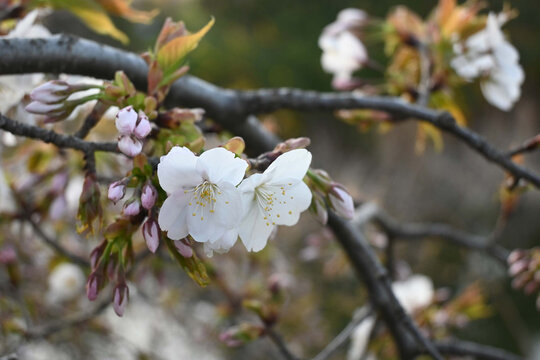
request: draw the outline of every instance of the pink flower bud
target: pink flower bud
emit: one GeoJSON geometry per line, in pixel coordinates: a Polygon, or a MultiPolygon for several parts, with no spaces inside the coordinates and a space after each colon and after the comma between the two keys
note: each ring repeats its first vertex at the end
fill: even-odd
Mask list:
{"type": "Polygon", "coordinates": [[[100,276],[94,271],[90,275],[87,282],[86,287],[87,296],[90,301],[94,301],[97,298],[101,284],[100,276]]]}
{"type": "Polygon", "coordinates": [[[14,263],[16,260],[16,253],[13,247],[9,246],[3,247],[5,248],[0,249],[0,264],[2,264],[6,265],[14,263]]]}
{"type": "Polygon", "coordinates": [[[95,270],[107,245],[107,240],[103,240],[97,247],[93,249],[90,255],[90,265],[92,270],[95,270]]]}
{"type": "Polygon", "coordinates": [[[140,139],[144,138],[151,132],[152,128],[147,116],[141,111],[139,114],[139,120],[133,132],[136,137],[140,139]]]}
{"type": "Polygon", "coordinates": [[[354,215],[354,205],[353,200],[349,193],[342,187],[338,184],[333,184],[330,190],[328,195],[331,207],[338,215],[344,218],[348,219],[352,219],[354,215]]]}
{"type": "Polygon", "coordinates": [[[529,267],[529,263],[528,259],[523,259],[515,262],[510,266],[508,271],[510,276],[514,277],[518,274],[524,271],[529,267]]]}
{"type": "Polygon", "coordinates": [[[66,213],[68,207],[66,199],[64,194],[60,194],[54,199],[49,208],[49,216],[51,220],[58,220],[62,218],[66,213]]]}
{"type": "Polygon", "coordinates": [[[61,172],[57,174],[56,174],[51,181],[50,189],[53,193],[58,194],[64,192],[65,189],[68,181],[69,177],[67,172],[61,172]]]}
{"type": "Polygon", "coordinates": [[[147,210],[151,209],[154,205],[156,201],[157,197],[157,191],[155,187],[148,181],[143,187],[141,197],[142,206],[147,210]]]}
{"type": "Polygon", "coordinates": [[[126,187],[123,180],[122,180],[111,183],[108,190],[108,199],[115,203],[115,204],[125,196],[126,191],[126,187]]]}
{"type": "Polygon", "coordinates": [[[68,91],[71,87],[65,81],[57,80],[53,80],[39,86],[34,89],[30,94],[31,100],[47,104],[57,103],[66,100],[69,95],[70,95],[68,91]]]}
{"type": "Polygon", "coordinates": [[[160,232],[157,221],[153,218],[149,217],[147,221],[143,225],[142,230],[143,236],[147,245],[148,249],[153,253],[155,253],[159,245],[160,241],[160,232]]]}
{"type": "Polygon", "coordinates": [[[63,103],[49,104],[47,104],[37,101],[33,101],[25,107],[26,111],[31,113],[45,115],[53,115],[55,116],[59,114],[65,105],[63,103]]]}
{"type": "Polygon", "coordinates": [[[179,253],[185,258],[191,258],[193,255],[193,250],[190,243],[185,239],[182,239],[178,241],[174,241],[174,244],[179,253]]]}
{"type": "Polygon", "coordinates": [[[129,299],[129,289],[127,285],[123,282],[115,287],[113,295],[113,307],[116,314],[120,317],[122,317],[129,299]]]}
{"type": "Polygon", "coordinates": [[[119,141],[118,143],[118,147],[120,151],[124,154],[128,156],[133,157],[141,153],[143,145],[141,141],[130,136],[122,136],[119,141]]]}
{"type": "Polygon", "coordinates": [[[124,215],[129,216],[134,216],[139,214],[140,212],[140,203],[138,199],[136,199],[131,202],[126,204],[123,210],[124,215]]]}
{"type": "Polygon", "coordinates": [[[132,107],[131,105],[120,110],[117,114],[115,123],[118,130],[122,135],[131,135],[133,132],[136,126],[138,115],[132,107]]]}

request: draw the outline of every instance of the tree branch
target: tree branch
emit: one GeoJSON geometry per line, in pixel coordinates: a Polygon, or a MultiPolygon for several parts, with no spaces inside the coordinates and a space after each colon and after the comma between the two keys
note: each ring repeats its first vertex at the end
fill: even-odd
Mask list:
{"type": "Polygon", "coordinates": [[[59,134],[51,130],[44,129],[39,127],[18,122],[8,118],[0,113],[0,128],[13,134],[16,135],[30,138],[53,144],[60,148],[69,148],[79,150],[87,153],[97,151],[119,153],[117,143],[111,142],[93,142],[85,141],[77,137],[70,135],[59,134]]]}
{"type": "Polygon", "coordinates": [[[523,358],[497,348],[466,341],[456,340],[454,341],[447,341],[435,342],[435,345],[442,354],[456,356],[472,356],[476,359],[481,360],[523,360],[523,358]]]}
{"type": "Polygon", "coordinates": [[[24,334],[29,338],[42,338],[47,337],[57,332],[70,327],[78,326],[94,318],[106,309],[111,302],[107,299],[97,304],[93,309],[68,316],[62,319],[56,320],[46,324],[38,326],[32,329],[30,329],[24,334]]]}
{"type": "Polygon", "coordinates": [[[265,332],[269,339],[275,344],[279,351],[286,360],[297,360],[298,358],[290,351],[282,337],[270,327],[266,326],[268,327],[265,327],[265,332]]]}
{"type": "Polygon", "coordinates": [[[372,314],[371,307],[365,306],[361,308],[354,314],[352,319],[342,331],[319,353],[311,360],[325,360],[331,357],[350,337],[353,332],[359,324],[363,322],[366,318],[372,314]]]}
{"type": "Polygon", "coordinates": [[[423,239],[429,237],[436,237],[447,241],[452,244],[485,253],[499,262],[505,267],[507,264],[507,258],[510,251],[498,245],[492,243],[489,236],[481,236],[467,233],[445,224],[435,223],[401,223],[396,220],[387,214],[374,203],[365,203],[357,211],[358,215],[354,221],[356,225],[361,225],[366,222],[372,220],[378,224],[387,235],[395,240],[412,240],[423,239]]]}

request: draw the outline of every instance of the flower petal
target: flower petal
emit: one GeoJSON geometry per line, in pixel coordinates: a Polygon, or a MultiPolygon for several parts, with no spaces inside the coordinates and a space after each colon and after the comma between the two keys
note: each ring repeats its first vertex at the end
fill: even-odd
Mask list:
{"type": "Polygon", "coordinates": [[[257,252],[261,250],[266,246],[268,239],[275,227],[276,226],[264,219],[264,214],[261,213],[257,204],[253,202],[251,207],[239,228],[239,235],[243,243],[247,250],[257,252]]]}
{"type": "Polygon", "coordinates": [[[160,185],[169,194],[185,188],[195,186],[202,182],[202,179],[196,170],[197,157],[187,148],[174,146],[167,155],[161,157],[157,172],[160,185]]]}
{"type": "MultiPolygon", "coordinates": [[[[193,205],[193,207],[189,207],[190,214],[187,215],[187,221],[189,233],[196,242],[214,242],[221,238],[226,231],[231,228],[221,224],[215,212],[208,206],[193,205]]],[[[194,200],[191,200],[192,205],[194,200]]]]}
{"type": "Polygon", "coordinates": [[[243,178],[248,165],[247,162],[239,158],[235,158],[235,154],[223,148],[215,148],[207,151],[200,155],[197,164],[197,169],[202,177],[215,184],[218,184],[222,182],[228,182],[236,186],[243,178]]]}
{"type": "Polygon", "coordinates": [[[216,195],[216,201],[214,205],[214,210],[217,216],[217,221],[222,225],[228,228],[235,227],[240,223],[243,215],[243,206],[240,191],[233,185],[229,183],[222,183],[219,187],[219,191],[221,194],[216,195]]]}
{"type": "Polygon", "coordinates": [[[238,238],[238,230],[234,228],[233,229],[226,231],[222,237],[213,243],[209,242],[204,242],[204,251],[207,257],[212,257],[214,252],[221,254],[229,251],[233,247],[236,242],[238,238]]]}
{"type": "Polygon", "coordinates": [[[280,183],[279,179],[286,179],[284,178],[301,180],[305,175],[310,165],[312,157],[311,153],[305,149],[296,149],[285,153],[278,157],[268,168],[265,172],[271,173],[271,179],[267,183],[271,185],[280,183]]]}
{"type": "Polygon", "coordinates": [[[187,221],[186,222],[187,212],[186,206],[189,199],[183,192],[179,192],[168,197],[163,204],[158,217],[158,222],[161,229],[168,232],[167,235],[171,240],[178,240],[187,236],[188,232],[187,221]]]}
{"type": "Polygon", "coordinates": [[[268,217],[271,222],[277,225],[285,225],[290,226],[295,225],[298,221],[301,213],[307,209],[311,205],[312,194],[308,186],[302,181],[290,186],[286,185],[278,187],[277,186],[273,186],[275,193],[273,202],[268,213],[268,217]]]}

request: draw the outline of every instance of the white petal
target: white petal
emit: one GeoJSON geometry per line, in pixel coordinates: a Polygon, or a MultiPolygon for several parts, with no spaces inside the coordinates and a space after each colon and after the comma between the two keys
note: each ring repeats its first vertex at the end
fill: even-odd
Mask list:
{"type": "Polygon", "coordinates": [[[278,157],[268,168],[265,172],[271,173],[271,180],[267,184],[281,184],[280,179],[294,179],[301,180],[305,175],[310,165],[312,157],[311,153],[305,149],[296,149],[285,153],[278,157]]]}
{"type": "Polygon", "coordinates": [[[187,215],[187,221],[189,233],[196,242],[214,242],[223,236],[223,235],[229,228],[221,224],[215,212],[211,212],[212,209],[208,206],[203,207],[197,206],[192,212],[191,207],[187,207],[191,213],[187,215]]]}
{"type": "Polygon", "coordinates": [[[217,215],[217,221],[223,226],[228,228],[235,227],[240,223],[243,215],[243,206],[240,191],[233,185],[229,183],[222,183],[219,187],[219,194],[215,197],[216,201],[214,205],[214,210],[217,215]]]}
{"type": "Polygon", "coordinates": [[[188,229],[186,219],[187,211],[186,206],[188,201],[188,197],[183,192],[179,192],[168,197],[163,204],[160,210],[158,221],[161,229],[168,232],[168,237],[173,240],[178,240],[187,236],[188,234],[188,229]]]}
{"type": "Polygon", "coordinates": [[[275,192],[273,203],[269,207],[270,210],[267,215],[269,221],[273,224],[290,226],[295,225],[298,221],[301,213],[307,209],[311,205],[312,194],[307,185],[302,180],[289,186],[288,183],[281,186],[272,186],[275,192]]]}
{"type": "Polygon", "coordinates": [[[489,103],[498,108],[504,111],[508,111],[512,108],[513,102],[508,93],[505,84],[489,79],[488,80],[481,82],[481,89],[484,96],[489,103]]]}
{"type": "Polygon", "coordinates": [[[258,206],[254,203],[253,203],[251,208],[239,228],[239,235],[247,250],[257,252],[261,250],[265,247],[269,237],[275,227],[268,221],[263,219],[264,215],[259,210],[258,206]]]}
{"type": "Polygon", "coordinates": [[[215,148],[204,152],[199,158],[197,164],[197,169],[202,177],[215,184],[218,184],[222,182],[228,182],[236,186],[243,178],[248,165],[247,162],[239,158],[235,158],[235,154],[223,148],[215,148]]]}
{"type": "Polygon", "coordinates": [[[167,193],[172,193],[185,188],[195,186],[202,182],[202,179],[196,170],[196,166],[197,158],[190,150],[185,147],[174,146],[167,155],[161,157],[157,172],[160,185],[167,193]]]}
{"type": "Polygon", "coordinates": [[[238,238],[238,230],[233,228],[234,229],[229,230],[219,239],[213,243],[209,242],[204,242],[204,251],[207,257],[211,257],[215,251],[216,252],[221,254],[229,251],[233,247],[236,242],[238,238]]]}

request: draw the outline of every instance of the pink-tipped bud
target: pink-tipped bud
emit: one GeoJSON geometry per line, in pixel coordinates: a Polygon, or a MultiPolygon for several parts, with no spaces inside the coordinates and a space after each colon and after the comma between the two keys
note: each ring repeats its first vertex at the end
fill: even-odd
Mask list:
{"type": "Polygon", "coordinates": [[[160,241],[160,230],[157,222],[154,218],[149,217],[143,225],[142,230],[143,236],[147,245],[148,249],[153,253],[155,253],[159,245],[160,241]]]}
{"type": "Polygon", "coordinates": [[[143,207],[148,210],[151,209],[154,205],[158,196],[156,188],[152,185],[150,181],[149,181],[142,187],[141,202],[143,207]]]}
{"type": "Polygon", "coordinates": [[[139,214],[141,209],[140,208],[140,203],[138,199],[134,199],[134,200],[130,202],[125,205],[123,210],[123,214],[127,216],[134,216],[139,214]]]}
{"type": "Polygon", "coordinates": [[[146,137],[151,131],[152,130],[151,125],[148,119],[148,118],[144,112],[140,111],[139,114],[139,120],[133,132],[134,134],[137,138],[142,139],[146,137]]]}
{"type": "Polygon", "coordinates": [[[120,110],[117,114],[115,123],[118,130],[122,135],[131,135],[135,129],[137,122],[138,116],[136,112],[131,105],[120,110]]]}
{"type": "Polygon", "coordinates": [[[16,253],[13,247],[9,246],[3,247],[5,248],[0,249],[0,264],[2,264],[6,265],[14,263],[16,260],[16,253]]]}
{"type": "Polygon", "coordinates": [[[70,88],[69,84],[64,81],[58,80],[53,80],[39,86],[34,89],[30,94],[32,100],[46,104],[50,104],[65,101],[70,94],[70,88]]]}
{"type": "Polygon", "coordinates": [[[113,297],[113,307],[116,314],[120,317],[122,317],[129,299],[129,289],[127,285],[123,282],[119,284],[114,288],[113,297]]]}
{"type": "Polygon", "coordinates": [[[65,190],[67,183],[69,179],[69,176],[67,172],[60,172],[55,175],[51,181],[50,189],[52,193],[58,194],[63,193],[65,190]]]}
{"type": "Polygon", "coordinates": [[[87,296],[90,301],[94,301],[97,297],[101,286],[101,280],[99,275],[94,271],[90,275],[87,282],[86,287],[87,296]]]}
{"type": "Polygon", "coordinates": [[[354,203],[352,198],[348,192],[339,184],[332,184],[330,190],[328,194],[330,205],[337,215],[347,219],[352,219],[354,215],[354,203]]]}
{"type": "Polygon", "coordinates": [[[61,195],[56,196],[49,208],[49,216],[51,220],[58,220],[60,219],[66,214],[68,206],[66,198],[64,194],[59,194],[61,195]]]}
{"type": "Polygon", "coordinates": [[[141,153],[143,145],[141,141],[138,139],[125,135],[127,136],[121,136],[118,143],[118,147],[121,152],[126,155],[131,157],[135,157],[137,155],[141,153]]]}
{"type": "Polygon", "coordinates": [[[125,196],[126,190],[125,182],[123,180],[119,180],[110,184],[108,191],[108,199],[115,203],[115,204],[125,196]]]}
{"type": "Polygon", "coordinates": [[[191,246],[191,245],[187,239],[182,239],[178,241],[174,241],[174,244],[179,253],[185,258],[191,258],[193,255],[193,250],[191,246]]]}
{"type": "Polygon", "coordinates": [[[33,101],[25,107],[26,111],[34,114],[54,116],[58,116],[63,113],[64,103],[48,104],[36,101],[33,101]]]}
{"type": "Polygon", "coordinates": [[[528,269],[529,265],[529,260],[527,259],[523,259],[515,262],[510,266],[508,271],[510,276],[514,277],[520,273],[528,269]]]}
{"type": "Polygon", "coordinates": [[[515,262],[527,256],[527,251],[522,249],[514,249],[509,255],[507,259],[507,263],[510,265],[515,262]]]}
{"type": "Polygon", "coordinates": [[[99,262],[107,245],[107,240],[103,240],[97,247],[93,249],[90,255],[90,265],[93,272],[96,269],[99,262]]]}

